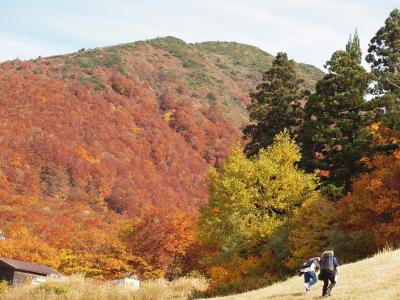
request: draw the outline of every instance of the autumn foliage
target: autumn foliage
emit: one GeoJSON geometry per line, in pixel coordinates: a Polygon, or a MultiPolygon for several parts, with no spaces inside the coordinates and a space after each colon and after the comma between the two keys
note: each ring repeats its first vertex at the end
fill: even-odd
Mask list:
{"type": "Polygon", "coordinates": [[[153,267],[153,272],[157,272],[171,279],[182,274],[185,263],[186,255],[188,251],[195,242],[195,229],[193,217],[190,216],[180,211],[164,211],[162,212],[154,210],[154,211],[144,213],[142,217],[135,218],[130,222],[123,225],[120,234],[122,239],[127,245],[133,255],[141,257],[153,267]]]}
{"type": "Polygon", "coordinates": [[[400,155],[399,151],[395,151],[392,155],[387,156],[379,155],[373,161],[373,171],[362,175],[353,184],[353,193],[346,197],[339,203],[338,208],[340,213],[339,218],[341,226],[345,232],[351,237],[358,237],[363,236],[368,237],[368,244],[363,246],[368,255],[372,253],[378,248],[383,248],[388,245],[392,247],[399,247],[400,234],[399,230],[400,222],[400,155]]]}
{"type": "Polygon", "coordinates": [[[200,210],[201,214],[199,225],[199,237],[204,244],[213,246],[215,250],[201,260],[208,268],[208,272],[211,278],[209,292],[228,293],[232,291],[243,291],[249,288],[254,288],[277,280],[287,272],[287,267],[281,262],[288,259],[291,255],[288,248],[288,236],[290,229],[290,221],[303,204],[312,201],[321,201],[319,193],[316,189],[318,180],[316,174],[308,174],[298,168],[296,164],[301,158],[300,149],[290,137],[288,131],[284,131],[276,136],[273,144],[266,149],[262,149],[258,155],[252,158],[247,158],[243,152],[243,148],[238,146],[233,149],[230,155],[219,170],[210,170],[209,178],[210,201],[200,210]]]}
{"type": "Polygon", "coordinates": [[[209,166],[218,164],[225,156],[231,146],[241,136],[237,126],[225,116],[217,103],[210,105],[200,101],[193,105],[186,83],[167,76],[146,80],[140,79],[136,70],[127,67],[139,63],[125,54],[125,59],[131,59],[130,64],[124,64],[123,54],[114,55],[112,49],[96,52],[96,55],[82,53],[23,62],[17,60],[4,63],[0,66],[0,229],[6,240],[0,240],[0,255],[54,266],[64,273],[83,272],[90,276],[108,278],[137,273],[147,278],[167,275],[185,269],[185,252],[193,245],[197,206],[207,200],[206,172],[209,166]],[[127,229],[125,224],[132,224],[131,234],[123,237],[121,232],[127,229]]]}
{"type": "MultiPolygon", "coordinates": [[[[334,203],[324,199],[320,192],[320,181],[333,179],[329,168],[307,171],[300,169],[301,149],[291,137],[287,128],[271,139],[272,144],[252,157],[246,157],[240,129],[248,124],[245,105],[249,104],[248,89],[254,82],[245,75],[251,63],[240,69],[238,64],[223,68],[216,66],[236,59],[234,50],[225,58],[213,45],[185,46],[175,39],[168,38],[22,62],[18,60],[2,63],[0,69],[0,255],[50,265],[65,274],[83,273],[91,277],[107,279],[137,274],[143,279],[164,277],[171,280],[194,271],[203,273],[210,278],[209,294],[243,291],[275,282],[295,272],[303,261],[328,248],[334,248],[341,261],[352,261],[369,255],[387,245],[399,247],[400,203],[400,155],[398,149],[399,133],[379,122],[361,124],[359,129],[367,134],[376,155],[356,153],[363,170],[345,178],[349,193],[334,203]]],[[[312,150],[317,160],[329,160],[323,152],[312,150]]],[[[343,143],[331,149],[343,157],[343,143]]]]}

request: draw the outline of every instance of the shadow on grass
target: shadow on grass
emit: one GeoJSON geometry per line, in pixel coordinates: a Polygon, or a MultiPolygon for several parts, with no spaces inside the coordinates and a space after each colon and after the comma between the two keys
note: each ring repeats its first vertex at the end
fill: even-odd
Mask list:
{"type": "MultiPolygon", "coordinates": [[[[301,297],[310,296],[304,293],[286,293],[288,294],[284,294],[272,296],[268,296],[268,299],[277,299],[277,298],[281,299],[285,299],[286,297],[290,298],[288,297],[301,297]]],[[[318,299],[321,297],[314,297],[311,299],[318,299]]]]}

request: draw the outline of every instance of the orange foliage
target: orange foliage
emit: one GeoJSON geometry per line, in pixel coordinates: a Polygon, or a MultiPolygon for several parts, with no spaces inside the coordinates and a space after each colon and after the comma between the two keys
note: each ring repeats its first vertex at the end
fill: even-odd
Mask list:
{"type": "Polygon", "coordinates": [[[200,203],[206,201],[207,195],[205,176],[209,164],[214,164],[223,157],[236,139],[241,133],[225,120],[222,113],[215,108],[203,107],[201,116],[188,102],[178,99],[161,108],[153,91],[147,83],[141,82],[133,77],[111,74],[109,81],[112,87],[101,93],[92,93],[89,87],[80,87],[71,79],[64,82],[54,78],[56,74],[34,74],[32,70],[36,64],[30,62],[20,63],[24,66],[16,73],[14,62],[3,64],[0,76],[0,112],[3,121],[0,125],[2,134],[0,159],[2,172],[9,184],[15,185],[18,194],[61,199],[89,200],[102,197],[117,212],[126,211],[131,215],[138,213],[145,207],[156,207],[161,210],[172,204],[185,211],[194,211],[200,203]]]}
{"type": "Polygon", "coordinates": [[[210,277],[210,283],[207,292],[210,296],[217,294],[226,294],[234,292],[232,291],[242,292],[257,288],[270,284],[278,279],[277,273],[272,264],[276,263],[276,258],[269,251],[263,253],[261,257],[255,257],[251,256],[247,258],[234,257],[229,264],[219,265],[213,266],[208,269],[208,273],[210,277]]]}
{"type": "Polygon", "coordinates": [[[400,224],[400,160],[395,152],[393,155],[387,156],[380,155],[376,156],[372,162],[374,168],[372,172],[364,174],[354,181],[352,194],[342,199],[338,205],[339,219],[342,228],[345,232],[350,233],[358,232],[372,235],[373,240],[375,244],[371,249],[372,253],[378,248],[383,248],[388,244],[396,247],[400,246],[400,234],[399,230],[400,224]]]}
{"type": "Polygon", "coordinates": [[[167,272],[175,265],[184,269],[186,251],[193,251],[195,218],[190,217],[207,198],[206,174],[208,167],[225,157],[230,147],[241,134],[216,106],[211,107],[201,102],[187,101],[191,95],[185,83],[172,77],[151,73],[158,68],[149,67],[142,61],[125,66],[126,70],[101,63],[101,56],[91,61],[96,67],[79,67],[80,54],[22,62],[18,60],[0,64],[0,75],[0,229],[7,239],[0,242],[0,255],[26,259],[59,267],[60,271],[67,273],[81,271],[93,276],[108,278],[131,272],[161,275],[160,269],[167,272]],[[125,245],[118,236],[121,225],[134,217],[136,229],[125,245]],[[34,257],[28,245],[28,240],[49,253],[34,257]],[[139,76],[131,67],[145,68],[146,76],[139,76]],[[146,231],[148,225],[154,232],[146,231]],[[26,234],[22,239],[16,236],[26,234]]]}
{"type": "Polygon", "coordinates": [[[45,264],[51,266],[55,268],[59,268],[60,264],[60,260],[58,256],[58,252],[56,248],[51,247],[44,242],[36,238],[32,237],[23,237],[25,238],[14,239],[10,239],[10,238],[0,241],[0,256],[13,258],[18,259],[25,261],[35,262],[41,264],[45,264]]]}
{"type": "Polygon", "coordinates": [[[89,207],[87,203],[73,201],[64,203],[56,201],[43,201],[34,197],[27,198],[18,196],[2,200],[0,207],[1,216],[0,223],[5,239],[0,241],[0,256],[4,256],[29,261],[50,265],[67,274],[74,272],[83,272],[90,276],[95,276],[103,278],[117,277],[130,272],[137,271],[136,266],[130,265],[131,256],[127,252],[124,245],[117,237],[119,226],[118,216],[103,209],[95,211],[89,207]]]}
{"type": "Polygon", "coordinates": [[[142,257],[153,267],[163,270],[168,273],[173,271],[172,268],[184,268],[185,256],[195,241],[195,231],[194,222],[196,218],[179,211],[173,211],[159,212],[154,210],[146,213],[141,217],[135,219],[131,222],[124,225],[121,231],[122,238],[126,243],[130,252],[134,255],[142,257]]]}

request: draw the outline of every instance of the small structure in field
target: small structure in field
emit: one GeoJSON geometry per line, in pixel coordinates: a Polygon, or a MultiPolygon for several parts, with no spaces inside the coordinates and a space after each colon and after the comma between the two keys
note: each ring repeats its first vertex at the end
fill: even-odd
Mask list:
{"type": "Polygon", "coordinates": [[[61,274],[52,268],[47,266],[25,262],[23,261],[0,257],[0,281],[4,280],[15,286],[21,285],[25,283],[35,284],[46,281],[47,277],[54,276],[59,277],[61,274]]]}
{"type": "Polygon", "coordinates": [[[121,278],[112,280],[111,283],[115,285],[122,286],[126,288],[135,289],[139,289],[140,287],[141,282],[136,277],[133,277],[129,278],[121,278]]]}

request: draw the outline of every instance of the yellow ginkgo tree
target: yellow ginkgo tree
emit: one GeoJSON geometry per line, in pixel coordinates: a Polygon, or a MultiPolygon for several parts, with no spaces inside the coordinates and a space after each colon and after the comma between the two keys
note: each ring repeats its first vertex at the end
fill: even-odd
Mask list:
{"type": "MultiPolygon", "coordinates": [[[[209,173],[209,201],[201,210],[201,215],[199,225],[199,239],[205,244],[211,246],[216,251],[203,262],[210,266],[231,264],[236,259],[247,259],[251,257],[262,257],[266,251],[271,251],[271,245],[282,244],[274,240],[280,231],[284,231],[289,219],[298,208],[306,201],[319,198],[319,193],[316,189],[318,185],[318,175],[306,173],[297,167],[297,162],[301,159],[300,150],[296,143],[291,139],[287,131],[283,131],[275,137],[273,144],[266,149],[261,150],[257,156],[247,158],[240,145],[235,146],[229,156],[219,169],[211,169],[209,173]]],[[[278,251],[288,252],[287,243],[284,248],[278,251]]]]}

